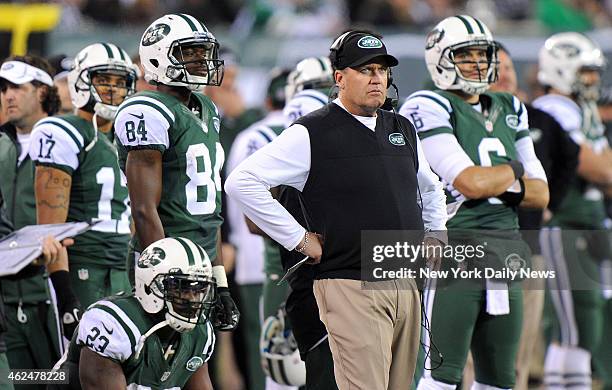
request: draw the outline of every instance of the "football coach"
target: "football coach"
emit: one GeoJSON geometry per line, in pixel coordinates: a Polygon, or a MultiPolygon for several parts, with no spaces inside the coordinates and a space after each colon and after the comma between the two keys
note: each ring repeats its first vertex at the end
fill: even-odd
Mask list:
{"type": "MultiPolygon", "coordinates": [[[[330,48],[330,56],[339,97],[320,109],[298,119],[275,139],[242,162],[229,176],[225,185],[226,193],[236,200],[246,215],[268,235],[289,250],[295,250],[309,257],[315,273],[314,291],[321,319],[327,329],[334,362],[334,374],[339,389],[397,390],[410,388],[418,351],[421,321],[419,293],[412,280],[361,281],[361,231],[368,230],[444,231],[447,217],[442,185],[427,163],[414,129],[406,118],[381,109],[387,98],[387,89],[392,84],[391,67],[398,65],[398,60],[389,54],[379,35],[363,31],[350,31],[338,37],[330,48]],[[307,228],[302,226],[270,195],[269,188],[287,184],[300,191],[304,211],[312,223],[307,228]]],[[[427,237],[424,242],[434,244],[435,238],[427,237]]]]}

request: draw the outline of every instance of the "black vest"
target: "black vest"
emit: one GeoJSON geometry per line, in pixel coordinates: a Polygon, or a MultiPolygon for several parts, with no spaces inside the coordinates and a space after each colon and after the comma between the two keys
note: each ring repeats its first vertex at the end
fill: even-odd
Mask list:
{"type": "Polygon", "coordinates": [[[417,184],[418,159],[416,155],[416,133],[410,122],[404,117],[378,109],[375,131],[370,130],[338,105],[332,103],[299,119],[294,123],[304,125],[309,132],[311,152],[311,163],[309,175],[302,193],[302,198],[310,225],[309,230],[322,234],[324,239],[322,262],[315,267],[316,278],[336,278],[361,279],[361,231],[366,230],[423,230],[421,210],[417,203],[417,184]]]}

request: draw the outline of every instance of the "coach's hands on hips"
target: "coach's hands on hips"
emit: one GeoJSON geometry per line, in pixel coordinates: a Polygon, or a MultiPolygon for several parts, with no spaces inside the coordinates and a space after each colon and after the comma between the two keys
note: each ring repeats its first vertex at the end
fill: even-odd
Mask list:
{"type": "Polygon", "coordinates": [[[217,289],[217,299],[211,318],[214,329],[220,331],[233,331],[239,323],[240,313],[229,291],[224,266],[218,265],[213,267],[213,277],[215,278],[217,289]]]}
{"type": "Polygon", "coordinates": [[[310,260],[306,262],[309,264],[316,264],[320,263],[322,255],[322,249],[323,237],[319,234],[312,232],[307,231],[304,237],[295,249],[297,251],[310,258],[310,260]]]}

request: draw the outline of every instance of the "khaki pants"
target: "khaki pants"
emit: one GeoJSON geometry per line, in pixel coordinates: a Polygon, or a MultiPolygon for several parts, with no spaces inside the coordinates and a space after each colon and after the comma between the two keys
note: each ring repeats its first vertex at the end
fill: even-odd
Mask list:
{"type": "Polygon", "coordinates": [[[330,347],[333,355],[336,382],[340,390],[407,390],[411,388],[418,353],[421,322],[421,315],[419,294],[413,282],[406,280],[365,283],[362,289],[362,281],[342,279],[323,279],[314,281],[314,292],[319,309],[320,317],[328,330],[330,347]]]}

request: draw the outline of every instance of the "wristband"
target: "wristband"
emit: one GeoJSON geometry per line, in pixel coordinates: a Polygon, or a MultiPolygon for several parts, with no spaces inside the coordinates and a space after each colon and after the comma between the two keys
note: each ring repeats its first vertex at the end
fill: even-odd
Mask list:
{"type": "Polygon", "coordinates": [[[213,276],[215,279],[217,287],[228,287],[228,285],[226,273],[223,265],[212,266],[212,272],[213,276]]]}
{"type": "Polygon", "coordinates": [[[307,230],[305,234],[304,242],[300,247],[296,247],[295,250],[303,254],[305,250],[309,240],[309,233],[307,230]]]}
{"type": "Polygon", "coordinates": [[[524,174],[524,168],[521,162],[517,160],[512,160],[507,163],[511,168],[512,169],[514,174],[514,178],[517,180],[521,178],[524,174]]]}

